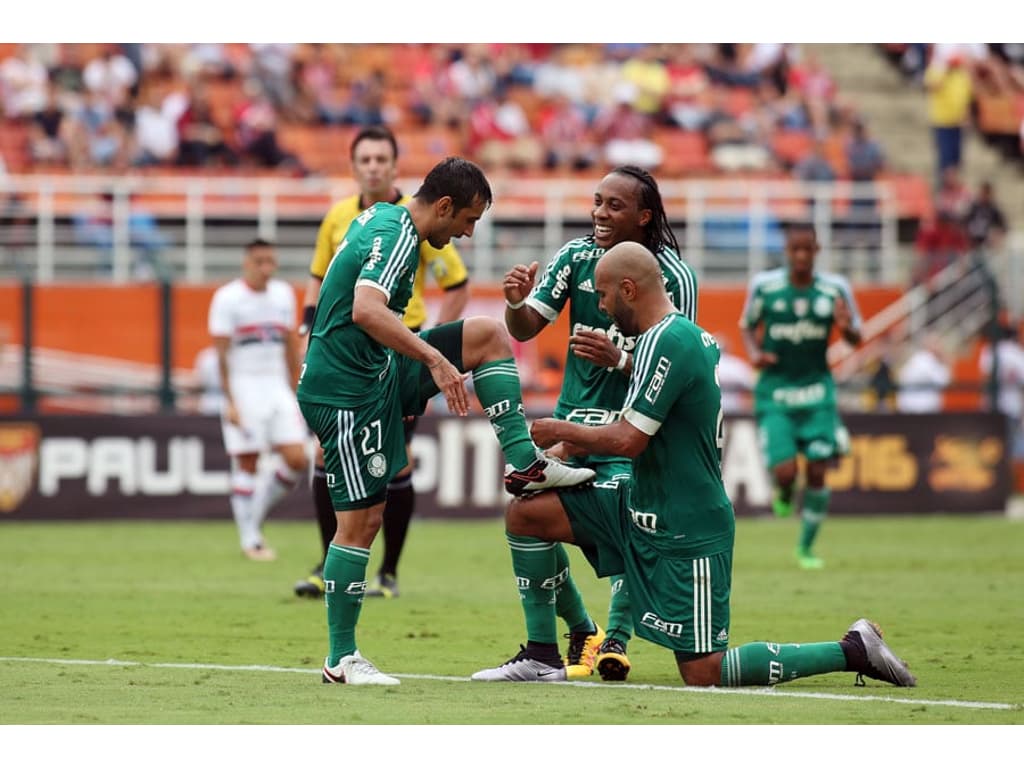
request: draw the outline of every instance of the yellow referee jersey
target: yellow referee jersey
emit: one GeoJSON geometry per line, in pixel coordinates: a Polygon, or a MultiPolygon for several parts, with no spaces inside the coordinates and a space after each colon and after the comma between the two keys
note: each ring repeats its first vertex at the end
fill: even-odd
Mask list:
{"type": "MultiPolygon", "coordinates": [[[[438,250],[425,241],[420,244],[420,256],[412,293],[403,320],[408,328],[419,328],[427,321],[427,313],[423,293],[425,281],[425,273],[429,270],[441,288],[447,290],[461,286],[469,280],[467,270],[458,252],[451,243],[438,250]]],[[[356,194],[335,203],[325,216],[319,228],[314,255],[310,268],[311,275],[322,280],[330,263],[351,223],[361,211],[360,204],[360,195],[356,194]]],[[[404,205],[412,196],[406,195],[393,202],[404,205]]]]}

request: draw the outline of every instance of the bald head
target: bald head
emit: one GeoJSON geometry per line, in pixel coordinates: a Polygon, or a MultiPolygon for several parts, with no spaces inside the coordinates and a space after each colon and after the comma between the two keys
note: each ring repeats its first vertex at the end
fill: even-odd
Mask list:
{"type": "Polygon", "coordinates": [[[595,271],[595,289],[599,297],[599,308],[613,318],[620,330],[630,337],[642,332],[675,309],[665,289],[664,279],[659,262],[645,246],[635,242],[629,241],[617,244],[603,254],[598,261],[595,271]]]}
{"type": "Polygon", "coordinates": [[[610,248],[599,260],[595,272],[595,278],[605,272],[609,280],[617,284],[625,277],[633,281],[639,290],[646,292],[663,285],[661,268],[653,254],[642,244],[630,241],[617,244],[610,248]]]}

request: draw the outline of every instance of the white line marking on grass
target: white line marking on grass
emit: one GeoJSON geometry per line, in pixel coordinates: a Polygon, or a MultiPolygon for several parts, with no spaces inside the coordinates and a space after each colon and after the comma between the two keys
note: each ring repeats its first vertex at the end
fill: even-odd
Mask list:
{"type": "MultiPolygon", "coordinates": [[[[772,697],[820,699],[836,701],[861,701],[974,709],[1014,710],[1021,709],[1019,705],[1003,703],[950,700],[935,700],[872,695],[838,694],[782,690],[778,688],[753,687],[747,688],[709,688],[645,684],[605,683],[573,681],[561,685],[615,689],[647,690],[702,694],[745,695],[772,697]]],[[[319,669],[281,667],[264,665],[222,665],[218,664],[141,662],[112,659],[102,660],[16,657],[0,657],[0,662],[104,666],[135,667],[225,671],[247,671],[308,674],[321,674],[319,669]]],[[[431,680],[449,682],[472,682],[469,677],[462,677],[420,674],[389,674],[402,679],[431,680]]]]}

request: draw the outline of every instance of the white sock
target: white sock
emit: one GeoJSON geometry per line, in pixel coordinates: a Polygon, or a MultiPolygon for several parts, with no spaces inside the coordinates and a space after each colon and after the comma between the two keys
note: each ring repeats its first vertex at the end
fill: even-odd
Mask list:
{"type": "Polygon", "coordinates": [[[280,460],[269,464],[256,480],[252,500],[253,517],[257,527],[261,526],[270,510],[290,491],[296,487],[299,475],[280,460]]]}
{"type": "Polygon", "coordinates": [[[231,507],[238,531],[242,549],[250,549],[263,543],[258,523],[254,520],[254,488],[256,481],[255,474],[234,469],[231,474],[232,490],[230,500],[231,507]]]}

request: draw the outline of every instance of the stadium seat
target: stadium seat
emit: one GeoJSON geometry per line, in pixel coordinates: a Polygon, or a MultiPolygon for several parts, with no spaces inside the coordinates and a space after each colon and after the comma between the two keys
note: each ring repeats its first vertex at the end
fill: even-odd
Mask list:
{"type": "Polygon", "coordinates": [[[31,166],[31,158],[28,138],[29,129],[27,124],[6,120],[0,120],[0,155],[3,159],[4,164],[9,172],[23,172],[29,170],[31,166]]]}
{"type": "Polygon", "coordinates": [[[419,177],[425,176],[436,163],[448,156],[460,153],[460,144],[457,134],[444,128],[418,128],[404,131],[396,136],[399,144],[399,169],[402,176],[419,177]]]}
{"type": "Polygon", "coordinates": [[[772,139],[772,149],[780,161],[787,166],[793,166],[811,151],[815,139],[808,133],[803,131],[781,130],[775,133],[772,139]]]}
{"type": "Polygon", "coordinates": [[[979,94],[976,100],[977,110],[977,127],[982,133],[992,135],[1018,135],[1024,113],[1020,99],[1011,93],[1002,93],[997,95],[979,94]]]}
{"type": "Polygon", "coordinates": [[[652,137],[664,151],[664,160],[657,173],[665,178],[690,176],[710,172],[712,168],[706,138],[698,132],[673,129],[657,129],[652,137]]]}

